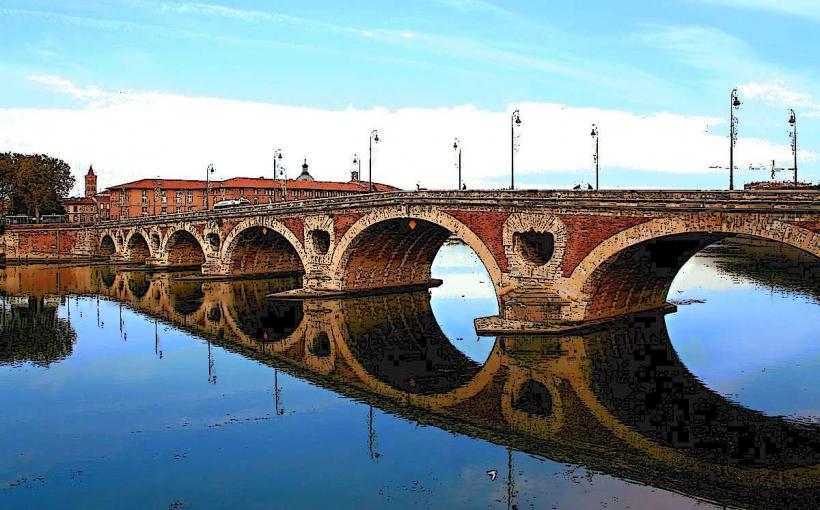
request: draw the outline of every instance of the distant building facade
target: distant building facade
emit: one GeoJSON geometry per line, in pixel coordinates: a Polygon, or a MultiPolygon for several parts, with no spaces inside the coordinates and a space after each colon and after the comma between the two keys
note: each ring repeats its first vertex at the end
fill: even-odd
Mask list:
{"type": "Polygon", "coordinates": [[[63,205],[65,210],[65,221],[69,223],[86,224],[92,224],[102,220],[106,220],[110,218],[110,192],[106,191],[100,192],[97,191],[97,178],[92,165],[85,176],[84,196],[68,198],[63,201],[63,205]]]}
{"type": "MultiPolygon", "coordinates": [[[[215,204],[228,200],[246,199],[250,205],[268,204],[296,200],[369,193],[369,183],[360,181],[357,172],[353,172],[350,182],[317,181],[310,175],[306,160],[297,179],[276,179],[237,177],[219,181],[168,179],[145,179],[110,187],[110,219],[129,218],[194,212],[213,208],[215,204]]],[[[373,182],[373,192],[399,191],[395,187],[373,182]]]]}

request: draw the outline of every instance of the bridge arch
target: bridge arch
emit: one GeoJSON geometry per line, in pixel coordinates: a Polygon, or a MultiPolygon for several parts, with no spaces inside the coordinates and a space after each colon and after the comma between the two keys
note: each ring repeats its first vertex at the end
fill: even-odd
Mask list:
{"type": "Polygon", "coordinates": [[[450,236],[454,236],[469,246],[481,260],[497,292],[502,282],[502,273],[497,261],[483,241],[466,225],[451,215],[431,208],[403,207],[393,207],[373,212],[361,218],[349,228],[338,242],[331,259],[330,270],[333,278],[342,289],[369,289],[428,283],[431,278],[431,266],[440,249],[450,236]]]}
{"type": "Polygon", "coordinates": [[[143,262],[153,254],[149,242],[149,238],[148,234],[141,230],[133,230],[128,235],[126,239],[126,248],[125,252],[129,260],[136,262],[143,262]]]}
{"type": "Polygon", "coordinates": [[[163,246],[164,257],[170,266],[200,266],[205,263],[206,255],[205,244],[196,231],[184,227],[169,232],[163,246]]]}
{"type": "Polygon", "coordinates": [[[270,218],[255,217],[243,221],[234,227],[221,245],[220,257],[229,274],[277,274],[304,272],[307,259],[302,242],[282,223],[270,218]]]}
{"type": "Polygon", "coordinates": [[[562,286],[562,292],[582,306],[576,308],[573,320],[593,320],[661,307],[665,302],[674,278],[686,262],[697,252],[719,240],[737,235],[743,235],[787,244],[820,258],[820,235],[809,230],[777,220],[766,222],[732,221],[731,216],[720,223],[705,220],[697,221],[678,219],[657,219],[623,230],[595,247],[574,270],[562,286]]]}
{"type": "Polygon", "coordinates": [[[105,233],[101,236],[99,244],[98,251],[100,255],[110,257],[116,255],[118,251],[113,236],[107,233],[105,233]]]}

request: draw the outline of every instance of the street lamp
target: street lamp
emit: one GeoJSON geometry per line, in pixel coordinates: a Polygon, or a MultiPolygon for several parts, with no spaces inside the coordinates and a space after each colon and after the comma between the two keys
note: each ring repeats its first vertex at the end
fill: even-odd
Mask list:
{"type": "Polygon", "coordinates": [[[520,127],[521,123],[520,115],[519,110],[515,110],[511,116],[511,186],[510,190],[514,189],[514,156],[516,147],[515,146],[515,128],[520,127]]]}
{"type": "Polygon", "coordinates": [[[372,150],[374,142],[378,143],[380,140],[378,135],[378,131],[374,129],[371,131],[369,139],[369,191],[371,192],[373,191],[372,172],[372,150]]]}
{"type": "MultiPolygon", "coordinates": [[[[274,179],[278,178],[280,174],[284,177],[285,169],[281,166],[282,154],[282,150],[277,148],[274,152],[274,179]]],[[[286,179],[283,179],[282,188],[283,198],[283,202],[287,197],[287,190],[286,179]]]]}
{"type": "Polygon", "coordinates": [[[360,181],[361,177],[360,169],[361,163],[361,162],[357,154],[354,154],[352,164],[353,170],[355,173],[355,181],[360,181]]]}
{"type": "Polygon", "coordinates": [[[209,164],[206,170],[206,181],[205,200],[204,202],[205,206],[205,210],[208,211],[209,207],[209,202],[210,180],[210,175],[214,173],[214,168],[212,164],[209,164]]]}
{"type": "Polygon", "coordinates": [[[739,108],[742,105],[738,98],[738,93],[737,88],[734,88],[730,95],[730,142],[729,183],[729,190],[734,190],[733,182],[734,160],[734,149],[737,139],[737,119],[734,114],[734,110],[739,108]]]}
{"type": "Polygon", "coordinates": [[[455,138],[453,146],[453,150],[457,151],[458,157],[457,166],[458,164],[458,186],[457,190],[462,190],[462,150],[460,140],[457,138],[455,138]]]}
{"type": "Polygon", "coordinates": [[[797,120],[795,111],[792,109],[790,109],[790,116],[788,122],[792,128],[792,132],[790,134],[791,142],[791,146],[793,154],[794,160],[794,186],[797,187],[798,183],[798,171],[797,160],[798,156],[797,149],[797,120]]]}
{"type": "Polygon", "coordinates": [[[596,192],[599,188],[599,133],[596,124],[592,124],[591,136],[594,142],[594,155],[593,155],[595,167],[595,186],[596,192]]]}

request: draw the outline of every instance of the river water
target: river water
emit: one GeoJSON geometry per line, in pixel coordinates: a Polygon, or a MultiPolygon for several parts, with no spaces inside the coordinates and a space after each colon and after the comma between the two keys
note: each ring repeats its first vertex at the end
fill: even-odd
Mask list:
{"type": "Polygon", "coordinates": [[[0,271],[0,508],[648,508],[816,508],[820,501],[820,271],[816,258],[775,245],[741,239],[708,248],[688,262],[669,291],[677,312],[618,322],[596,331],[560,337],[477,337],[472,319],[498,313],[492,286],[477,257],[465,245],[445,245],[435,262],[433,274],[445,284],[428,292],[308,302],[270,301],[265,295],[298,285],[298,279],[201,282],[181,273],[163,274],[103,266],[17,266],[0,271]]]}

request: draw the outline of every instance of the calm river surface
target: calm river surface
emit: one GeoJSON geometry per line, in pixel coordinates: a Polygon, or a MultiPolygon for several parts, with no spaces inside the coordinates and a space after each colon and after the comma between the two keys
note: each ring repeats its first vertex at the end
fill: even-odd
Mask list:
{"type": "Polygon", "coordinates": [[[299,285],[297,279],[198,282],[182,274],[149,273],[105,266],[21,266],[0,271],[0,509],[81,508],[646,508],[818,508],[820,493],[820,266],[808,256],[776,246],[740,240],[704,251],[686,264],[668,295],[679,311],[666,315],[650,315],[583,334],[560,337],[476,337],[472,319],[498,313],[492,286],[476,256],[463,245],[445,245],[435,263],[433,275],[446,283],[432,291],[342,300],[295,302],[265,300],[267,293],[299,285]]]}

